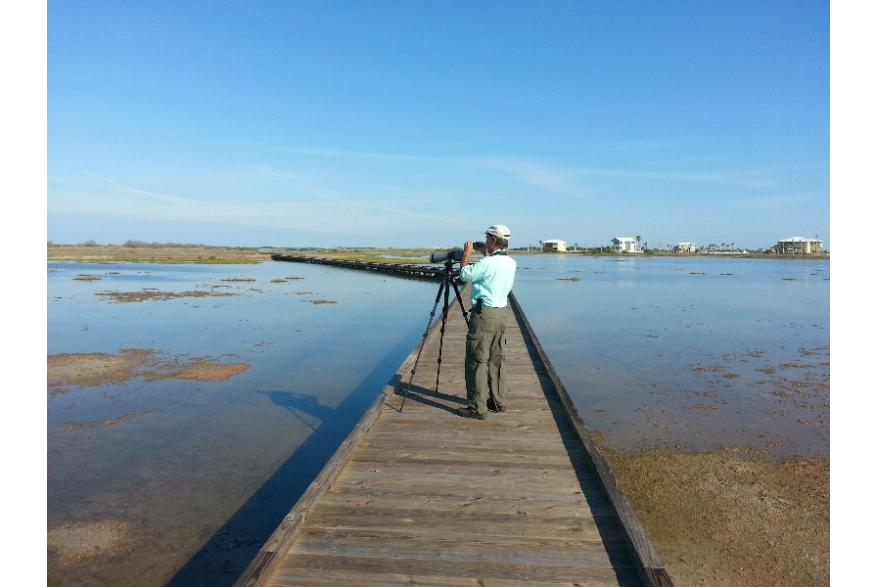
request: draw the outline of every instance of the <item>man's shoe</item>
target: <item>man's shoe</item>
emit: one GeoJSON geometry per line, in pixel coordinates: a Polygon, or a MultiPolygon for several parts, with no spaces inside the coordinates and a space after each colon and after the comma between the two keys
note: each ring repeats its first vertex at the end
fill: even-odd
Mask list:
{"type": "Polygon", "coordinates": [[[487,402],[487,406],[490,411],[493,411],[498,413],[502,413],[506,412],[506,406],[501,406],[497,407],[496,403],[493,397],[490,397],[487,402]]]}
{"type": "Polygon", "coordinates": [[[479,420],[484,420],[487,418],[487,414],[480,414],[468,407],[456,409],[459,416],[470,418],[473,418],[479,420]]]}

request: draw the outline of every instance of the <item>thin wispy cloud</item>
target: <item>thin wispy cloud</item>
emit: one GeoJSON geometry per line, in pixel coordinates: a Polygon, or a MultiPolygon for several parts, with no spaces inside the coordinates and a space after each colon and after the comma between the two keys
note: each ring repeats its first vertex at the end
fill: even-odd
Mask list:
{"type": "Polygon", "coordinates": [[[118,192],[150,198],[175,203],[189,203],[186,199],[153,192],[136,188],[122,183],[113,179],[105,177],[89,171],[84,171],[85,174],[92,176],[101,180],[106,184],[108,188],[118,192]]]}
{"type": "MultiPolygon", "coordinates": [[[[524,185],[541,188],[552,194],[578,198],[592,196],[592,192],[587,185],[581,185],[581,179],[590,176],[598,176],[616,178],[647,179],[684,182],[725,184],[740,187],[763,188],[775,185],[775,180],[762,170],[750,171],[713,172],[705,171],[657,171],[653,169],[622,169],[559,167],[547,165],[532,159],[517,157],[448,158],[413,155],[301,149],[291,149],[287,152],[299,155],[329,158],[346,158],[367,160],[404,161],[449,165],[506,172],[508,176],[524,185]]],[[[670,148],[682,144],[683,139],[672,139],[663,144],[659,141],[640,141],[642,149],[670,148]]],[[[686,160],[676,160],[676,165],[686,165],[686,160]]],[[[689,164],[698,162],[695,160],[687,160],[689,164]]]]}
{"type": "MultiPolygon", "coordinates": [[[[319,186],[308,186],[298,175],[275,169],[267,164],[222,174],[164,182],[174,185],[174,189],[190,192],[197,188],[209,191],[209,186],[233,186],[234,197],[216,197],[206,200],[179,197],[139,187],[131,180],[121,181],[91,172],[84,173],[101,181],[86,182],[54,177],[49,178],[54,185],[49,189],[49,211],[55,213],[85,213],[159,220],[184,220],[196,218],[201,222],[305,230],[317,229],[331,233],[368,235],[380,230],[399,231],[401,227],[427,224],[431,226],[451,226],[455,220],[454,213],[432,212],[429,207],[417,206],[406,208],[378,199],[363,199],[319,186]],[[261,196],[266,189],[274,195],[270,198],[261,196]]],[[[396,203],[418,200],[400,198],[396,203]]]]}
{"type": "Polygon", "coordinates": [[[460,163],[469,166],[484,169],[504,171],[521,183],[531,186],[542,188],[553,194],[579,198],[589,196],[588,191],[574,182],[573,178],[579,175],[578,171],[546,166],[528,159],[510,158],[487,158],[462,161],[460,163]]]}

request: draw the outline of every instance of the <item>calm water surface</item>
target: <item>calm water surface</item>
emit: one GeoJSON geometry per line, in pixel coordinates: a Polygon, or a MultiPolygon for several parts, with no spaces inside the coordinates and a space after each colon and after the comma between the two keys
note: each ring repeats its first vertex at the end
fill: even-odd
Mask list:
{"type": "MultiPolygon", "coordinates": [[[[230,585],[333,452],[421,336],[438,285],[327,267],[281,263],[230,266],[48,263],[48,353],[118,353],[123,349],[151,349],[168,360],[208,359],[249,364],[249,370],[224,381],[136,380],[93,387],[72,386],[48,397],[48,528],[98,529],[110,524],[123,529],[114,556],[50,557],[50,585],[230,585]],[[165,292],[208,291],[236,294],[228,297],[182,297],[163,301],[115,302],[100,292],[138,292],[146,287],[165,292]],[[72,279],[82,273],[102,277],[98,282],[72,279]],[[251,278],[252,282],[222,281],[231,278],[251,278]],[[286,276],[302,279],[271,283],[286,276]]],[[[742,446],[768,451],[773,459],[797,454],[829,456],[829,262],[748,259],[600,258],[520,255],[515,293],[587,424],[604,434],[610,446],[626,449],[660,446],[697,450],[742,446]]]]}
{"type": "Polygon", "coordinates": [[[604,434],[609,445],[618,449],[670,447],[699,451],[740,446],[766,451],[775,459],[799,455],[829,457],[830,334],[830,262],[824,261],[718,258],[521,256],[514,290],[547,353],[588,426],[604,434]]]}

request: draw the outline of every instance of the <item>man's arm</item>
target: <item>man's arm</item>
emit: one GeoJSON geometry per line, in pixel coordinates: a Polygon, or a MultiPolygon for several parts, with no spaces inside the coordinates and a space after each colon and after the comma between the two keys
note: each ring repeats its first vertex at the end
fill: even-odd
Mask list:
{"type": "Polygon", "coordinates": [[[464,245],[463,250],[460,266],[461,269],[465,267],[469,264],[469,260],[470,256],[474,251],[474,246],[473,241],[466,241],[464,245]]]}

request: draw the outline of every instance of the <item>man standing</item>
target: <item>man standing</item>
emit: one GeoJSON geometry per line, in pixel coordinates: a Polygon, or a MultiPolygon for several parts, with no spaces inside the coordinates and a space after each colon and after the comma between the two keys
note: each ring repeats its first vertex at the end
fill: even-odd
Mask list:
{"type": "Polygon", "coordinates": [[[473,265],[469,265],[469,258],[474,250],[473,241],[467,241],[464,246],[461,262],[460,277],[462,281],[471,283],[471,296],[472,310],[466,342],[465,376],[469,406],[456,410],[460,416],[483,420],[487,418],[489,392],[493,392],[493,409],[498,412],[506,412],[504,360],[506,342],[505,331],[505,320],[507,297],[513,285],[517,263],[506,254],[511,231],[504,225],[493,225],[486,232],[486,240],[482,249],[484,257],[473,265]]]}

